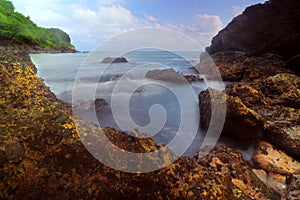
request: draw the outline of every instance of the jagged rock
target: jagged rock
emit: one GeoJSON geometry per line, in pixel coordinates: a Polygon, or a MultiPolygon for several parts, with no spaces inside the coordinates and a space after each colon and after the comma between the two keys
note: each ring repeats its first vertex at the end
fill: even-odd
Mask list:
{"type": "Polygon", "coordinates": [[[300,195],[300,176],[299,174],[297,175],[289,175],[287,178],[287,183],[286,198],[288,200],[298,200],[300,195]]]}
{"type": "Polygon", "coordinates": [[[210,54],[221,51],[242,51],[248,54],[261,55],[265,53],[273,53],[281,55],[288,59],[299,54],[300,38],[300,34],[299,32],[300,26],[299,22],[300,18],[299,12],[300,8],[300,2],[297,0],[283,1],[285,0],[271,0],[264,3],[248,7],[242,14],[236,17],[222,30],[213,38],[211,46],[206,49],[210,54]]]}
{"type": "Polygon", "coordinates": [[[295,174],[300,173],[300,162],[298,162],[281,150],[276,149],[272,144],[263,141],[259,143],[259,144],[253,155],[252,160],[255,166],[262,169],[266,170],[267,172],[271,172],[281,174],[295,174]]]}
{"type": "MultiPolygon", "coordinates": [[[[261,138],[270,142],[280,147],[288,153],[292,154],[299,158],[300,152],[300,125],[299,127],[300,115],[299,103],[300,95],[299,91],[300,85],[299,86],[300,80],[297,76],[289,74],[279,74],[265,79],[261,79],[251,83],[240,83],[228,84],[226,88],[227,107],[227,114],[225,123],[223,133],[233,135],[240,139],[253,138],[261,138]]],[[[210,99],[208,91],[206,91],[199,94],[200,118],[200,122],[203,128],[206,129],[210,121],[210,99]]]]}
{"type": "MultiPolygon", "coordinates": [[[[245,106],[239,97],[235,97],[226,95],[227,111],[223,132],[225,134],[236,136],[240,139],[244,140],[256,138],[260,132],[263,128],[264,123],[259,114],[245,106]]],[[[202,91],[199,95],[200,124],[203,129],[207,129],[209,125],[211,116],[211,103],[215,104],[219,104],[223,103],[223,98],[221,98],[222,93],[217,90],[209,88],[208,90],[202,91]],[[210,97],[210,93],[215,97],[212,101],[210,97]]]]}
{"type": "Polygon", "coordinates": [[[169,82],[182,83],[186,83],[188,82],[184,75],[180,73],[175,71],[174,69],[170,68],[166,69],[157,69],[149,71],[146,73],[145,78],[147,78],[151,79],[164,81],[169,82]]]}
{"type": "Polygon", "coordinates": [[[117,58],[109,57],[105,57],[102,61],[102,63],[127,63],[128,62],[126,58],[124,57],[115,57],[117,58]]]}
{"type": "Polygon", "coordinates": [[[178,191],[178,194],[185,194],[191,199],[210,199],[208,198],[232,199],[280,199],[279,195],[271,189],[266,186],[254,173],[249,165],[243,161],[241,154],[235,150],[222,145],[218,145],[206,156],[199,159],[195,162],[187,161],[187,158],[183,157],[178,160],[179,163],[186,163],[187,168],[192,168],[194,169],[186,174],[182,174],[178,179],[173,190],[178,191]],[[189,192],[183,193],[187,187],[189,188],[189,192]],[[192,181],[188,181],[189,178],[192,181]]]}
{"type": "Polygon", "coordinates": [[[185,79],[190,83],[195,82],[200,82],[204,81],[204,79],[198,75],[196,74],[187,74],[189,75],[184,75],[185,79]]]}
{"type": "Polygon", "coordinates": [[[244,52],[234,51],[226,51],[222,52],[218,52],[211,55],[205,54],[201,57],[200,62],[197,66],[194,67],[197,73],[206,74],[208,79],[217,79],[219,75],[222,77],[223,81],[237,82],[240,81],[246,82],[264,78],[270,76],[277,75],[275,74],[290,72],[288,69],[284,68],[285,64],[281,57],[277,55],[271,54],[266,54],[259,56],[247,56],[244,52]]]}

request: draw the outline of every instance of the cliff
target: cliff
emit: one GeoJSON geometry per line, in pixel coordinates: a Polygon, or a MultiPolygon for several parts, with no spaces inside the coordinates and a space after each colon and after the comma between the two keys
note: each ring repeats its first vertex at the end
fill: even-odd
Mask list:
{"type": "Polygon", "coordinates": [[[56,28],[46,29],[38,26],[30,20],[30,16],[26,17],[22,14],[15,11],[14,5],[8,0],[0,0],[0,46],[26,46],[22,49],[25,49],[33,52],[46,52],[50,51],[55,52],[75,52],[75,47],[71,44],[71,40],[68,34],[61,30],[56,28]]]}
{"type": "Polygon", "coordinates": [[[271,53],[283,56],[284,60],[288,60],[296,55],[300,54],[300,11],[300,1],[296,0],[270,0],[263,4],[259,4],[249,7],[240,15],[236,17],[222,30],[213,38],[211,46],[206,48],[209,54],[213,54],[220,51],[242,51],[250,55],[262,55],[266,53],[271,53]]]}

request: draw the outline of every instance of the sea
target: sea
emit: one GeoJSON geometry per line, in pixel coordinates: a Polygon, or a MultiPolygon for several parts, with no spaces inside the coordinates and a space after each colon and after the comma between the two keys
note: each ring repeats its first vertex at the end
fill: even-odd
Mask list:
{"type": "MultiPolygon", "coordinates": [[[[121,52],[111,52],[107,51],[52,54],[31,54],[30,56],[32,61],[38,69],[37,75],[43,78],[45,83],[58,98],[75,106],[81,105],[80,109],[77,109],[77,114],[84,120],[98,125],[102,127],[110,127],[127,132],[134,130],[149,134],[159,144],[168,144],[176,135],[179,129],[185,129],[189,132],[196,132],[189,147],[183,155],[192,156],[198,151],[205,135],[199,126],[198,94],[208,87],[206,81],[202,81],[185,84],[174,82],[167,82],[145,78],[145,74],[149,71],[157,69],[164,69],[171,68],[183,74],[194,74],[192,67],[198,64],[200,60],[200,52],[194,51],[171,52],[162,50],[137,50],[125,53],[121,52]],[[111,63],[113,64],[102,63],[103,58],[108,57],[124,57],[129,61],[125,63],[111,63]],[[103,99],[109,104],[95,109],[94,101],[99,98],[103,99]]],[[[224,89],[224,83],[210,81],[209,86],[220,90],[224,89]]],[[[182,140],[191,140],[187,137],[182,137],[182,140]]]]}

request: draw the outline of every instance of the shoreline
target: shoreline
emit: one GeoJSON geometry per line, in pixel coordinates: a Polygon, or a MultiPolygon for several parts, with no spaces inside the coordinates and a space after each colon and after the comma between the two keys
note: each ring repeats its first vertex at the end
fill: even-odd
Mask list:
{"type": "MultiPolygon", "coordinates": [[[[1,137],[1,144],[4,144],[4,148],[0,147],[0,155],[5,155],[4,159],[0,156],[2,180],[0,184],[0,194],[3,198],[12,197],[18,198],[37,197],[54,197],[99,198],[104,197],[130,199],[128,198],[147,199],[156,195],[162,195],[166,198],[183,198],[187,195],[191,185],[196,186],[191,194],[196,198],[205,197],[198,191],[206,191],[210,197],[234,198],[238,190],[242,198],[248,196],[253,190],[258,195],[270,198],[277,199],[278,195],[261,182],[256,176],[249,165],[243,161],[240,154],[233,149],[220,145],[215,147],[213,151],[199,161],[197,157],[182,157],[170,166],[155,172],[140,174],[130,174],[111,169],[103,165],[90,155],[82,144],[76,130],[71,113],[54,95],[44,84],[42,79],[35,76],[36,69],[22,56],[5,52],[0,55],[5,58],[1,61],[2,69],[0,74],[4,77],[14,77],[13,81],[5,78],[1,86],[2,91],[7,92],[14,88],[23,92],[12,93],[8,96],[2,96],[2,105],[6,105],[5,110],[1,112],[1,122],[2,132],[7,133],[1,137]],[[214,181],[214,185],[221,187],[223,192],[216,192],[212,186],[204,182],[214,181]],[[243,180],[246,175],[248,182],[241,186],[240,182],[236,183],[230,180],[243,180]],[[12,169],[20,169],[16,175],[10,176],[12,169]],[[7,151],[12,148],[19,150],[13,155],[7,151]],[[91,184],[98,186],[89,193],[91,184]],[[232,167],[237,171],[235,175],[230,173],[232,167]],[[180,193],[176,192],[179,185],[183,188],[180,193]],[[219,173],[219,167],[228,173],[219,173]],[[228,184],[232,184],[232,188],[227,188],[228,184]],[[198,177],[191,182],[191,177],[198,177]],[[259,188],[259,191],[252,189],[253,187],[259,188]],[[176,178],[181,173],[181,179],[176,178]],[[116,185],[121,185],[117,190],[116,185]],[[225,157],[228,161],[222,161],[225,157]],[[243,190],[245,186],[249,190],[243,190]],[[95,180],[103,180],[98,182],[95,180]]],[[[147,151],[159,148],[152,139],[133,141],[131,138],[110,128],[101,129],[119,146],[130,151],[147,151]]],[[[98,128],[90,124],[80,122],[81,131],[96,134],[87,140],[97,136],[98,128]]],[[[166,158],[173,155],[167,154],[166,158]]]]}

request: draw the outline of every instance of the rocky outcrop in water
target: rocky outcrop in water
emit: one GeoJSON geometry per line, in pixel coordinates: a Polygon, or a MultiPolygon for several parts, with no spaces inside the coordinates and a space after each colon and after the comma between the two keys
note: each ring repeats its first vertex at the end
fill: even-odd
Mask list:
{"type": "MultiPolygon", "coordinates": [[[[263,4],[259,4],[249,7],[240,15],[236,17],[222,30],[213,38],[211,47],[206,48],[209,54],[213,54],[222,51],[241,51],[246,53],[249,55],[262,55],[266,53],[274,53],[283,56],[285,60],[287,60],[292,57],[300,54],[299,45],[300,47],[300,16],[299,12],[300,8],[300,2],[297,0],[291,0],[287,1],[283,0],[269,0],[263,4]]],[[[299,73],[299,66],[298,71],[299,73]]]]}
{"type": "Polygon", "coordinates": [[[128,62],[126,58],[124,57],[115,57],[117,58],[109,57],[105,57],[102,61],[102,63],[127,63],[128,62]]]}
{"type": "Polygon", "coordinates": [[[176,71],[172,68],[169,68],[165,69],[157,69],[149,71],[146,73],[145,78],[164,81],[168,82],[181,83],[189,83],[199,81],[203,81],[203,78],[196,74],[193,74],[185,75],[181,73],[176,71]]]}

